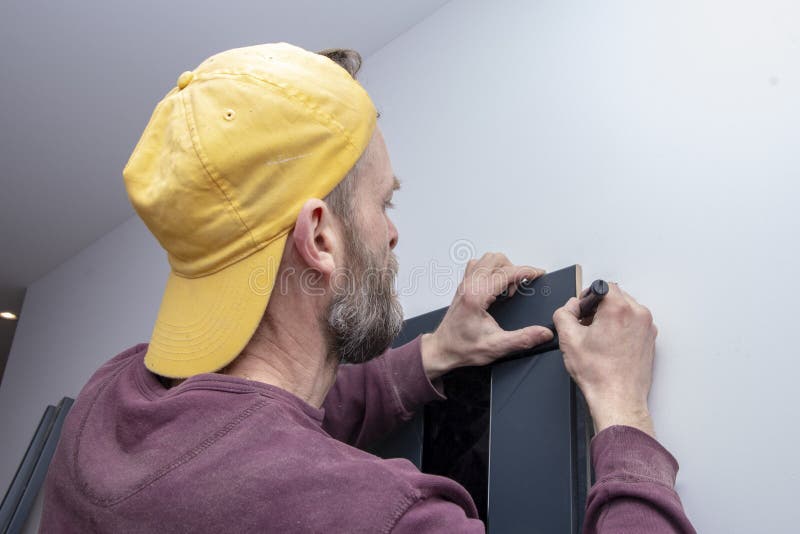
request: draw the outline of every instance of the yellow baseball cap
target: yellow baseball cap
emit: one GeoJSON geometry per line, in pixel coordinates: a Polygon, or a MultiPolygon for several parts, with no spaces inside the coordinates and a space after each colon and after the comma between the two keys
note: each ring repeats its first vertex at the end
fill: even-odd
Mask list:
{"type": "Polygon", "coordinates": [[[166,377],[181,378],[222,369],[242,351],[260,322],[273,289],[287,237],[305,200],[324,197],[342,180],[366,148],[375,127],[377,111],[365,90],[348,72],[327,57],[284,43],[235,48],[208,58],[195,69],[181,74],[176,85],[158,104],[123,172],[127,192],[136,211],[166,251],[171,269],[145,360],[149,370],[166,377]]]}

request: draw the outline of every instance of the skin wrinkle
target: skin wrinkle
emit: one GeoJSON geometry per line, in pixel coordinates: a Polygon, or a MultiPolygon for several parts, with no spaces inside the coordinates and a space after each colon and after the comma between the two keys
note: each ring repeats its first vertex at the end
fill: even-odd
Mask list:
{"type": "MultiPolygon", "coordinates": [[[[267,329],[273,330],[282,329],[296,346],[303,346],[303,342],[289,330],[282,327],[280,318],[265,316],[264,320],[265,324],[263,329],[259,328],[254,336],[262,344],[265,351],[271,354],[270,362],[274,372],[281,381],[291,380],[291,372],[288,366],[281,363],[290,358],[291,354],[275,343],[267,335],[267,329]]],[[[255,380],[259,373],[257,361],[261,357],[257,354],[248,354],[246,348],[240,357],[245,356],[237,372],[238,376],[251,380],[255,380]]],[[[298,361],[297,363],[305,374],[313,373],[311,366],[306,361],[298,361]]],[[[311,399],[301,396],[307,402],[311,399]]],[[[227,371],[223,374],[234,374],[227,371]]]]}

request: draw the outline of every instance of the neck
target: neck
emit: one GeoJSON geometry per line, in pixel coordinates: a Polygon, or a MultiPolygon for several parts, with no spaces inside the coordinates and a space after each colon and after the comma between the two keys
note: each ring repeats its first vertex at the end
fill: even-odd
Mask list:
{"type": "Polygon", "coordinates": [[[283,307],[284,299],[274,294],[270,302],[268,311],[255,333],[241,354],[228,366],[222,372],[230,375],[274,385],[291,393],[313,406],[319,408],[323,402],[335,380],[338,363],[335,359],[329,357],[325,341],[320,328],[309,328],[308,314],[302,318],[297,316],[297,306],[292,310],[283,307]]]}

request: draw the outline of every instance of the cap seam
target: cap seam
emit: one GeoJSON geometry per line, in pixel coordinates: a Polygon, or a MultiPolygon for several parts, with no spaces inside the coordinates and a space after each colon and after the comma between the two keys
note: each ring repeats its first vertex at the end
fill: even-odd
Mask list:
{"type": "MultiPolygon", "coordinates": [[[[159,324],[166,324],[171,330],[173,334],[183,334],[194,331],[197,328],[208,324],[212,319],[209,318],[209,311],[207,310],[203,315],[191,323],[178,325],[158,320],[159,324]]],[[[224,279],[216,291],[217,295],[213,302],[208,304],[214,308],[218,308],[224,297],[224,293],[230,293],[235,291],[236,287],[233,282],[229,277],[224,277],[224,279]]],[[[236,294],[242,294],[237,291],[236,294]]],[[[169,279],[167,283],[169,284],[169,279]]]]}
{"type": "MultiPolygon", "coordinates": [[[[193,148],[206,174],[225,199],[229,207],[246,232],[256,249],[233,257],[229,262],[214,271],[195,276],[186,276],[173,270],[175,274],[187,279],[199,278],[218,272],[263,248],[266,244],[259,245],[256,241],[252,231],[242,217],[234,200],[227,192],[222,182],[226,181],[224,177],[206,156],[198,133],[192,112],[193,108],[185,96],[186,91],[181,91],[176,94],[180,99],[189,130],[193,148]]],[[[358,149],[354,143],[348,129],[332,116],[313,107],[303,100],[293,95],[277,82],[249,73],[225,70],[203,75],[195,75],[194,83],[213,80],[220,75],[225,76],[233,76],[258,81],[269,85],[277,89],[288,99],[304,108],[316,122],[329,130],[339,134],[344,138],[346,146],[350,148],[354,153],[358,153],[358,149]]],[[[182,261],[188,261],[173,253],[169,253],[182,261]]],[[[284,233],[288,232],[294,225],[293,223],[284,233]]],[[[325,196],[329,191],[320,196],[325,196]]],[[[305,95],[303,91],[298,92],[305,95]]]]}
{"type": "MultiPolygon", "coordinates": [[[[138,203],[134,201],[129,184],[130,179],[126,175],[128,168],[141,151],[144,143],[144,133],[137,142],[128,161],[124,167],[122,172],[124,185],[126,190],[126,194],[134,210],[147,227],[150,229],[148,222],[145,221],[145,213],[141,212],[138,203]]],[[[176,88],[172,88],[162,100],[158,102],[148,121],[145,126],[144,132],[147,132],[151,125],[154,121],[157,114],[164,105],[168,98],[175,93],[176,88]]],[[[159,243],[166,251],[166,248],[159,238],[152,230],[150,230],[159,242],[159,243]]]]}
{"type": "Polygon", "coordinates": [[[192,276],[183,275],[172,269],[173,274],[185,279],[196,279],[201,278],[215,274],[230,267],[234,264],[244,260],[268,246],[281,237],[289,233],[295,225],[292,226],[282,231],[269,240],[261,243],[253,243],[257,247],[253,250],[246,251],[234,257],[226,264],[212,271],[192,276]]]}
{"type": "MultiPolygon", "coordinates": [[[[251,73],[226,70],[220,70],[204,75],[198,75],[194,81],[209,81],[215,79],[218,75],[242,77],[243,78],[250,78],[272,86],[279,90],[284,96],[310,111],[315,120],[322,125],[330,128],[332,124],[338,132],[344,137],[348,146],[352,149],[357,152],[357,148],[354,143],[348,129],[345,127],[331,115],[308,105],[305,101],[293,95],[289,92],[277,82],[251,73]]],[[[306,96],[305,92],[298,90],[298,92],[306,96]]]]}
{"type": "Polygon", "coordinates": [[[185,96],[186,92],[182,90],[179,94],[180,100],[184,109],[184,113],[192,142],[192,146],[206,173],[209,178],[219,190],[227,202],[229,207],[233,212],[247,233],[253,245],[257,244],[254,238],[251,230],[242,218],[233,200],[220,182],[222,178],[221,174],[214,167],[212,163],[206,156],[198,134],[196,126],[192,112],[193,108],[185,96]]]}

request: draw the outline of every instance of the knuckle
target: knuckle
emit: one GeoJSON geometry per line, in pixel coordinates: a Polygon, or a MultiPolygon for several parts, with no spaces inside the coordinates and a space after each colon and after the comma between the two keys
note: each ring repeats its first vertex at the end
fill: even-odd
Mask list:
{"type": "Polygon", "coordinates": [[[511,338],[510,349],[513,350],[521,350],[530,347],[534,342],[534,338],[531,334],[524,332],[520,332],[511,338]]]}
{"type": "Polygon", "coordinates": [[[571,330],[562,328],[561,330],[557,330],[558,338],[559,345],[563,345],[563,347],[568,347],[572,346],[573,337],[571,330]]]}
{"type": "Polygon", "coordinates": [[[617,299],[611,299],[606,305],[607,314],[613,317],[623,317],[628,311],[629,313],[629,308],[624,301],[617,299]]]}
{"type": "Polygon", "coordinates": [[[487,352],[493,356],[497,356],[503,353],[505,349],[504,348],[501,339],[496,337],[492,337],[486,340],[486,348],[487,352]]]}
{"type": "Polygon", "coordinates": [[[473,291],[466,291],[463,297],[464,304],[467,308],[471,308],[477,306],[478,298],[478,294],[473,291]]]}
{"type": "Polygon", "coordinates": [[[641,319],[644,323],[648,324],[652,324],[653,320],[652,312],[646,307],[638,304],[634,312],[637,317],[641,319]]]}

